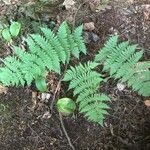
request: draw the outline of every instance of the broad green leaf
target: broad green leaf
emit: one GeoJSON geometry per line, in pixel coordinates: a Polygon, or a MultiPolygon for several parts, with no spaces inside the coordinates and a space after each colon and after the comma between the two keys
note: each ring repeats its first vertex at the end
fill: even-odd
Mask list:
{"type": "Polygon", "coordinates": [[[61,114],[66,116],[69,115],[74,112],[75,108],[76,108],[76,104],[75,103],[72,99],[68,98],[62,98],[58,100],[57,103],[57,108],[58,110],[61,114]]]}
{"type": "Polygon", "coordinates": [[[12,22],[10,26],[10,31],[11,35],[15,37],[18,36],[19,33],[21,28],[21,24],[18,22],[12,22]]]}
{"type": "Polygon", "coordinates": [[[46,83],[45,78],[39,78],[35,80],[35,82],[36,86],[39,91],[43,92],[47,91],[47,87],[46,83]]]}
{"type": "Polygon", "coordinates": [[[9,42],[10,40],[11,42],[11,35],[8,28],[7,28],[3,30],[2,31],[2,36],[5,40],[9,42]]]}

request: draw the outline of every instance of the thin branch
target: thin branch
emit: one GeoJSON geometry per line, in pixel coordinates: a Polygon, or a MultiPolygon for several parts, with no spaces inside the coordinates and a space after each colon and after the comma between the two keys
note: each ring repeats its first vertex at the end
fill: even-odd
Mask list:
{"type": "Polygon", "coordinates": [[[79,11],[84,4],[88,2],[85,0],[84,2],[80,4],[75,13],[73,19],[73,30],[75,27],[76,17],[79,11]]]}
{"type": "Polygon", "coordinates": [[[52,101],[50,107],[51,115],[53,111],[53,109],[54,104],[56,97],[57,93],[60,87],[62,79],[63,79],[67,69],[68,63],[67,65],[66,63],[64,72],[59,81],[55,90],[52,101]]]}
{"type": "Polygon", "coordinates": [[[46,149],[48,150],[49,149],[45,143],[45,142],[34,129],[28,124],[28,126],[32,132],[34,132],[38,138],[42,141],[45,146],[46,149]]]}
{"type": "Polygon", "coordinates": [[[62,128],[67,139],[69,144],[72,149],[73,150],[75,150],[75,148],[71,142],[70,137],[69,137],[64,125],[62,117],[63,116],[59,113],[60,120],[62,128]]]}

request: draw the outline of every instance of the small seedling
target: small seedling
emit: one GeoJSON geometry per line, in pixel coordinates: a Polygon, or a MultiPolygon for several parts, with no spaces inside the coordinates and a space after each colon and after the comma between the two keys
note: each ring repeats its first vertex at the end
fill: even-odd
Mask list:
{"type": "Polygon", "coordinates": [[[46,82],[44,77],[40,77],[38,78],[37,78],[35,82],[36,86],[37,87],[39,91],[43,92],[47,91],[47,87],[46,82]]]}
{"type": "Polygon", "coordinates": [[[5,28],[7,29],[3,29],[2,32],[2,36],[5,40],[9,42],[10,40],[11,42],[11,35],[9,31],[9,28],[5,28]]]}
{"type": "Polygon", "coordinates": [[[65,116],[67,116],[71,114],[75,111],[76,107],[76,105],[74,101],[72,99],[68,98],[62,98],[58,100],[57,103],[57,108],[60,113],[65,116]]]}
{"type": "Polygon", "coordinates": [[[21,29],[21,24],[18,22],[12,22],[9,29],[11,34],[13,37],[17,37],[21,29]]]}
{"type": "Polygon", "coordinates": [[[10,26],[11,27],[8,27],[2,30],[2,33],[1,33],[4,40],[8,41],[6,42],[11,42],[12,38],[17,37],[21,29],[21,24],[18,22],[12,22],[10,26]]]}

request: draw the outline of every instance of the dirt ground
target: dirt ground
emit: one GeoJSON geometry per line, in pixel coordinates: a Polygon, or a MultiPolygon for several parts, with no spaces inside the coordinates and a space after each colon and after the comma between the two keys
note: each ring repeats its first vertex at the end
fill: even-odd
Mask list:
{"type": "MultiPolygon", "coordinates": [[[[145,48],[143,60],[149,60],[150,56],[150,0],[116,0],[114,1],[110,1],[107,8],[98,12],[91,11],[88,4],[81,1],[77,1],[76,7],[77,9],[70,11],[65,10],[60,4],[58,8],[55,5],[55,15],[48,11],[42,11],[46,9],[41,9],[41,14],[38,10],[35,14],[31,13],[33,15],[27,15],[23,9],[26,6],[18,4],[16,9],[11,5],[0,4],[1,8],[0,19],[6,23],[10,20],[16,19],[22,22],[27,22],[22,32],[24,36],[26,33],[35,32],[34,25],[41,24],[41,22],[51,26],[50,22],[60,22],[66,19],[74,26],[81,24],[81,23],[94,22],[95,28],[93,31],[84,31],[84,37],[87,43],[88,55],[80,57],[82,62],[92,59],[99,49],[111,34],[118,33],[122,40],[129,40],[133,43],[138,43],[141,48],[145,48]],[[13,15],[9,12],[14,11],[13,15]]],[[[150,109],[143,103],[147,98],[139,96],[129,88],[126,87],[122,92],[117,89],[117,83],[120,81],[114,81],[110,80],[110,81],[101,86],[100,90],[108,94],[111,98],[109,114],[105,120],[104,127],[101,127],[96,124],[90,123],[80,114],[76,111],[73,116],[63,117],[64,125],[70,139],[76,150],[150,150],[150,109]]],[[[53,97],[53,91],[51,89],[49,101],[43,101],[39,98],[35,108],[33,98],[36,93],[34,87],[14,88],[10,87],[6,94],[0,94],[0,149],[3,150],[72,150],[65,135],[60,122],[60,117],[54,105],[53,113],[49,114],[50,107],[53,97]]],[[[0,56],[4,57],[12,53],[8,45],[4,44],[2,40],[0,40],[1,49],[0,56]]],[[[72,94],[69,93],[65,94],[66,85],[62,84],[60,91],[60,97],[72,94]]],[[[71,63],[75,63],[78,61],[73,58],[71,63]]],[[[54,75],[57,84],[59,79],[54,75]]],[[[38,93],[39,97],[42,94],[38,93]]]]}

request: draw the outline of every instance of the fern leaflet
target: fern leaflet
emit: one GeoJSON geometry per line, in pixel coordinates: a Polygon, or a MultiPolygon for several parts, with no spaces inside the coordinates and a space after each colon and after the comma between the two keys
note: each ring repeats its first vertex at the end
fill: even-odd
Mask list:
{"type": "Polygon", "coordinates": [[[101,125],[103,125],[104,115],[109,113],[105,110],[109,108],[106,102],[110,100],[109,97],[104,94],[97,94],[99,93],[98,89],[100,84],[103,80],[103,79],[100,74],[93,70],[98,64],[97,63],[88,61],[88,62],[82,65],[83,64],[79,64],[79,66],[71,67],[70,68],[67,72],[63,80],[66,81],[70,81],[69,88],[69,89],[73,89],[74,96],[78,95],[77,99],[77,103],[79,103],[79,108],[80,112],[84,114],[84,116],[88,118],[88,120],[99,123],[101,125]]]}
{"type": "Polygon", "coordinates": [[[33,80],[38,81],[38,79],[41,79],[41,81],[45,81],[41,77],[45,78],[45,72],[49,71],[53,71],[60,74],[61,70],[61,62],[65,63],[67,62],[68,63],[70,59],[70,56],[73,55],[78,58],[79,58],[80,51],[86,53],[86,49],[81,35],[82,33],[82,29],[83,27],[81,26],[75,29],[75,31],[71,32],[66,22],[65,22],[60,25],[60,26],[56,35],[54,32],[47,28],[40,28],[42,32],[42,34],[31,34],[27,36],[28,37],[23,39],[27,43],[28,51],[25,52],[24,50],[17,46],[13,46],[12,48],[15,54],[12,56],[6,57],[3,61],[2,59],[3,65],[0,69],[0,82],[5,86],[13,85],[12,86],[24,85],[26,81],[27,85],[30,85],[33,80]]]}
{"type": "Polygon", "coordinates": [[[136,52],[137,45],[130,45],[129,42],[126,42],[118,43],[118,36],[112,36],[104,46],[99,52],[95,58],[95,62],[98,62],[104,65],[103,70],[104,71],[110,71],[110,75],[116,79],[120,79],[124,82],[127,82],[128,86],[130,86],[141,95],[146,96],[150,96],[150,61],[143,62],[139,62],[142,57],[143,53],[143,50],[136,52]]]}

